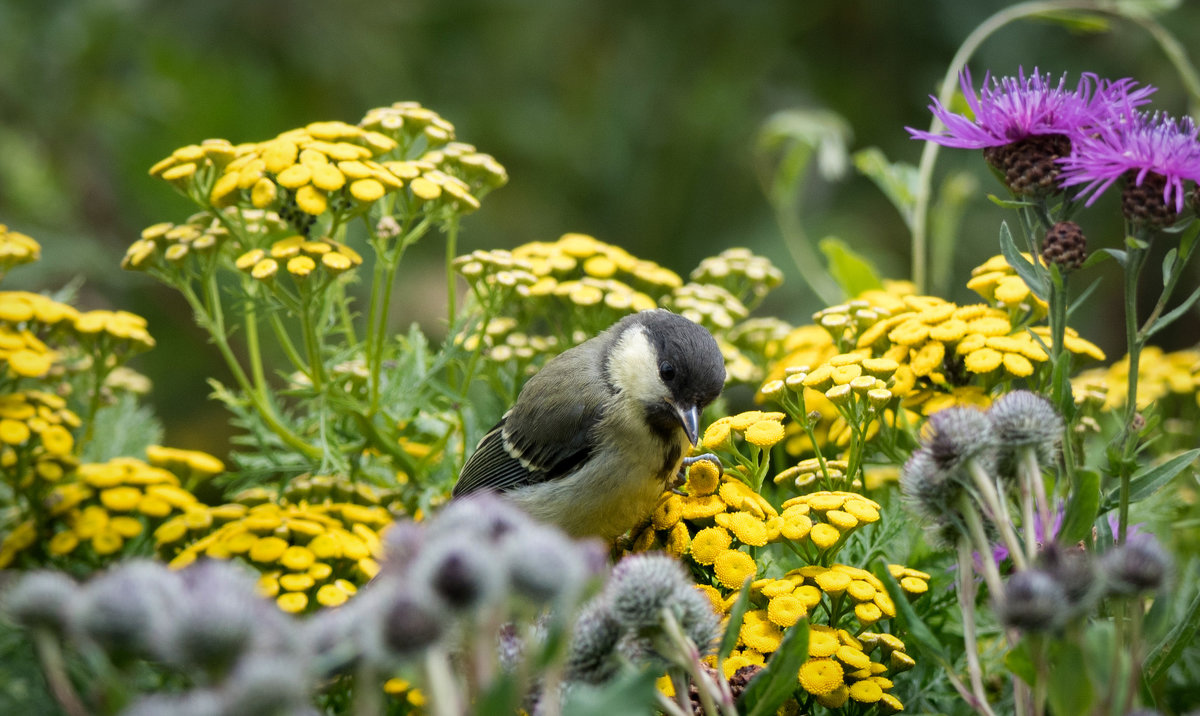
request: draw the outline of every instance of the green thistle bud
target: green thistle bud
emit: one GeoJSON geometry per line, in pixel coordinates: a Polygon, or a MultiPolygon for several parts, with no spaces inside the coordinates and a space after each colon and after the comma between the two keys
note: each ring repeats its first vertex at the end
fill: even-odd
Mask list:
{"type": "Polygon", "coordinates": [[[255,580],[236,564],[223,560],[205,560],[188,567],[181,574],[189,594],[173,611],[171,628],[166,643],[172,659],[181,665],[202,667],[212,673],[221,673],[233,664],[251,644],[263,612],[270,608],[255,594],[255,580]]]}
{"type": "Polygon", "coordinates": [[[1048,466],[1056,460],[1064,428],[1063,421],[1048,400],[1038,394],[1023,390],[1016,390],[1001,396],[988,410],[986,414],[991,423],[996,442],[1000,473],[1003,477],[1015,475],[1017,463],[1020,459],[1022,449],[1034,449],[1039,465],[1048,466]]]}
{"type": "Polygon", "coordinates": [[[999,618],[1006,626],[1026,631],[1047,631],[1055,627],[1065,615],[1066,594],[1058,582],[1047,573],[1036,569],[1014,573],[1006,583],[998,614],[999,618]]]}
{"type": "Polygon", "coordinates": [[[983,412],[969,407],[954,406],[934,413],[927,423],[928,437],[925,441],[925,446],[939,467],[950,470],[956,470],[964,466],[967,461],[973,459],[981,461],[988,472],[994,462],[996,438],[991,423],[983,412]]]}
{"type": "Polygon", "coordinates": [[[306,703],[312,686],[307,665],[293,655],[274,653],[261,653],[245,659],[240,663],[223,688],[226,704],[225,714],[292,714],[306,703]]]}
{"type": "Polygon", "coordinates": [[[578,594],[587,575],[587,568],[582,554],[578,553],[573,543],[559,530],[538,526],[519,530],[503,547],[503,559],[511,590],[537,604],[547,604],[560,598],[578,594]]]}
{"type": "Polygon", "coordinates": [[[957,514],[957,504],[963,489],[960,483],[954,479],[951,472],[942,468],[930,449],[926,447],[916,450],[902,468],[899,481],[902,497],[912,510],[923,519],[941,525],[953,521],[953,516],[957,514]]]}
{"type": "Polygon", "coordinates": [[[73,599],[79,588],[78,584],[64,573],[45,570],[26,573],[3,597],[3,610],[13,622],[27,628],[47,628],[58,632],[62,629],[73,599]]]}
{"type": "Polygon", "coordinates": [[[663,554],[655,553],[644,553],[626,556],[614,569],[606,590],[611,599],[612,610],[619,623],[628,629],[636,631],[654,629],[660,626],[662,609],[671,605],[671,601],[682,588],[687,588],[690,582],[681,563],[663,554]]]}
{"type": "Polygon", "coordinates": [[[73,606],[70,620],[74,631],[97,645],[119,660],[131,657],[161,656],[164,638],[170,633],[169,624],[173,610],[182,601],[183,595],[178,575],[160,564],[148,561],[132,561],[92,579],[80,593],[73,606]]]}
{"type": "Polygon", "coordinates": [[[1165,581],[1172,567],[1171,558],[1152,534],[1138,534],[1128,538],[1126,542],[1107,552],[1102,559],[1102,565],[1109,594],[1121,596],[1130,596],[1159,589],[1165,581]]]}
{"type": "Polygon", "coordinates": [[[622,635],[622,628],[604,599],[595,599],[585,607],[576,621],[567,657],[565,678],[569,681],[597,684],[607,681],[616,673],[619,667],[616,649],[622,635]]]}

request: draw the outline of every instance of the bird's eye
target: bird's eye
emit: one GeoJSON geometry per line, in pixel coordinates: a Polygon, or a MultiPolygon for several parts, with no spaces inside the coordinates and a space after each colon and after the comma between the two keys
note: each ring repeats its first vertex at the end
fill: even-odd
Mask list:
{"type": "Polygon", "coordinates": [[[664,382],[670,382],[675,378],[676,370],[672,364],[664,361],[659,365],[660,377],[664,382]]]}

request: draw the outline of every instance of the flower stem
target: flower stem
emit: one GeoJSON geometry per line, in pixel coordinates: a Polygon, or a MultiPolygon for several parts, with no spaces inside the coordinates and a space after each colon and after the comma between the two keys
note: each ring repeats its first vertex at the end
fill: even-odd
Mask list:
{"type": "Polygon", "coordinates": [[[1128,249],[1124,275],[1124,313],[1128,367],[1125,411],[1123,415],[1121,460],[1118,466],[1120,484],[1119,495],[1117,544],[1123,544],[1126,538],[1129,506],[1130,483],[1134,465],[1133,458],[1138,440],[1138,433],[1134,425],[1137,414],[1137,407],[1140,355],[1144,340],[1139,331],[1137,310],[1140,275],[1145,262],[1147,250],[1141,246],[1140,237],[1135,236],[1128,249]]]}
{"type": "Polygon", "coordinates": [[[968,460],[967,466],[985,506],[992,515],[993,520],[999,530],[1017,569],[1024,570],[1027,566],[1023,551],[1014,531],[1007,509],[990,476],[986,474],[975,459],[968,460]]]}
{"type": "Polygon", "coordinates": [[[82,702],[68,676],[61,648],[55,635],[47,629],[39,628],[34,631],[33,638],[35,647],[42,669],[51,692],[57,702],[69,716],[87,716],[89,712],[82,702]]]}
{"type": "Polygon", "coordinates": [[[1002,596],[1003,588],[999,572],[980,516],[976,507],[969,494],[965,493],[960,497],[960,509],[965,520],[976,551],[979,553],[984,579],[988,586],[993,602],[997,602],[1002,596]]]}
{"type": "Polygon", "coordinates": [[[984,692],[976,636],[975,607],[977,589],[974,580],[974,566],[971,554],[970,540],[960,536],[957,546],[959,582],[958,589],[958,598],[963,620],[963,631],[964,647],[972,696],[974,701],[973,708],[986,716],[995,716],[984,692]]]}

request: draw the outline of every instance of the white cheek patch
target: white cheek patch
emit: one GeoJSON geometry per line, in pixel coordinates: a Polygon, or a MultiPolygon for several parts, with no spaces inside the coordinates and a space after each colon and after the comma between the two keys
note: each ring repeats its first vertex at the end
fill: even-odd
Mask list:
{"type": "Polygon", "coordinates": [[[644,327],[639,326],[626,332],[621,338],[610,355],[608,368],[610,379],[617,390],[640,401],[651,402],[667,398],[669,394],[666,386],[659,377],[656,353],[648,338],[644,327]]]}

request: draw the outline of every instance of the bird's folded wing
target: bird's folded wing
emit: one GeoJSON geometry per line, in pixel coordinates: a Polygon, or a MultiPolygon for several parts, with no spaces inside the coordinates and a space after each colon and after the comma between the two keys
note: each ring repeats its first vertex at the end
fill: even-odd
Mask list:
{"type": "MultiPolygon", "coordinates": [[[[501,422],[481,440],[475,452],[468,460],[453,491],[455,497],[479,490],[488,489],[501,492],[558,478],[566,474],[586,460],[592,452],[592,429],[604,413],[604,385],[576,380],[576,390],[552,392],[553,398],[525,403],[519,402],[501,422]],[[593,396],[583,394],[595,390],[593,396]]],[[[555,380],[564,377],[554,375],[554,371],[544,370],[531,380],[555,380]]]]}

